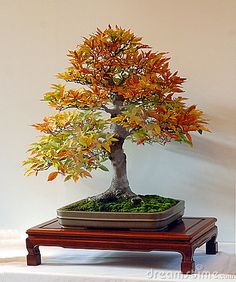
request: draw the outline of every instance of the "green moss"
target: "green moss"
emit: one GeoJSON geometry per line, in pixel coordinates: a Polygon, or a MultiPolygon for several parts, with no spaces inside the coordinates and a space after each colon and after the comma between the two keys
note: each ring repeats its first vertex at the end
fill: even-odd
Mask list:
{"type": "Polygon", "coordinates": [[[69,205],[63,208],[63,210],[70,211],[82,211],[105,212],[131,212],[152,213],[161,212],[166,210],[177,204],[178,200],[163,197],[156,195],[139,195],[143,200],[139,203],[134,203],[130,198],[129,200],[121,198],[109,202],[105,202],[100,200],[94,201],[95,200],[89,201],[85,199],[69,205]]]}

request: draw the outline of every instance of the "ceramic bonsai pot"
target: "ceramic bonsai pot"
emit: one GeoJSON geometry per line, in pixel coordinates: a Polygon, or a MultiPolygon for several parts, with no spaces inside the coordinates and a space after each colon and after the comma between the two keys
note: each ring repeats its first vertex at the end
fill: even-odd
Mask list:
{"type": "Polygon", "coordinates": [[[67,206],[65,206],[57,210],[57,215],[58,221],[63,228],[108,228],[141,229],[148,229],[162,230],[167,229],[170,224],[181,219],[184,213],[185,203],[183,200],[179,200],[176,205],[162,212],[154,213],[127,212],[108,212],[74,211],[70,211],[66,210],[67,206]]]}

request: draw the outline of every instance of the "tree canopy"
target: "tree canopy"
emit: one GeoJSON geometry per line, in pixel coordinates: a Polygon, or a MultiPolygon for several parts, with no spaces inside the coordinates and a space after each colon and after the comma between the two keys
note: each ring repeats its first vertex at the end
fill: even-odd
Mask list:
{"type": "Polygon", "coordinates": [[[142,38],[136,36],[130,31],[117,26],[113,28],[109,26],[104,31],[98,30],[87,38],[83,38],[83,43],[77,46],[75,50],[69,51],[70,65],[64,72],[58,74],[58,78],[64,80],[64,84],[53,84],[51,91],[44,94],[43,100],[56,110],[55,114],[44,118],[43,122],[34,125],[42,134],[38,141],[32,144],[29,150],[31,155],[23,164],[28,166],[26,175],[36,174],[40,171],[55,168],[48,176],[49,181],[55,179],[58,174],[62,174],[66,181],[70,179],[77,181],[79,177],[91,177],[90,171],[98,168],[108,170],[102,163],[108,159],[111,152],[111,145],[121,139],[128,139],[137,144],[154,143],[166,144],[172,140],[192,144],[191,132],[197,131],[201,134],[208,130],[205,126],[206,122],[202,112],[194,105],[186,105],[186,99],[180,95],[183,91],[182,85],[186,79],[179,76],[177,72],[171,72],[169,65],[169,58],[165,52],[153,52],[149,46],[141,42],[142,38]]]}

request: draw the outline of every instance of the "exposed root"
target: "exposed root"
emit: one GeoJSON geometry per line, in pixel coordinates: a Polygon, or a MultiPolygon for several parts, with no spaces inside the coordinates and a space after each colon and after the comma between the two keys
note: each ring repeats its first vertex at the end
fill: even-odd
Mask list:
{"type": "Polygon", "coordinates": [[[113,195],[109,193],[103,192],[105,193],[103,193],[90,197],[87,198],[88,201],[97,201],[99,200],[105,202],[111,201],[116,199],[115,195],[113,195]]]}
{"type": "Polygon", "coordinates": [[[123,193],[119,193],[119,191],[110,191],[108,190],[100,194],[87,198],[88,201],[95,201],[99,200],[103,202],[115,201],[117,199],[122,199],[120,198],[127,199],[131,199],[132,202],[136,205],[140,204],[143,201],[141,197],[131,191],[123,193]]]}
{"type": "Polygon", "coordinates": [[[142,198],[140,196],[136,195],[137,196],[133,196],[131,199],[132,202],[135,206],[141,204],[139,203],[143,202],[142,198]]]}

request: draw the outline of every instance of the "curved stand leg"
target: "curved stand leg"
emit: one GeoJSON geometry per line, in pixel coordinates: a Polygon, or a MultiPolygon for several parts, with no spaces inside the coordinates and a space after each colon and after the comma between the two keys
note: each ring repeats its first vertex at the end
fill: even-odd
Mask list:
{"type": "Polygon", "coordinates": [[[192,247],[188,247],[181,251],[182,257],[181,268],[181,272],[184,274],[190,274],[194,273],[195,269],[195,263],[193,259],[193,251],[192,247]]]}
{"type": "Polygon", "coordinates": [[[206,244],[206,254],[214,254],[218,253],[218,243],[216,241],[216,235],[212,237],[206,244]]]}
{"type": "Polygon", "coordinates": [[[40,253],[39,246],[37,246],[33,245],[29,238],[27,238],[26,241],[26,246],[28,251],[27,260],[27,265],[36,266],[36,265],[40,265],[41,263],[41,257],[40,253]]]}

